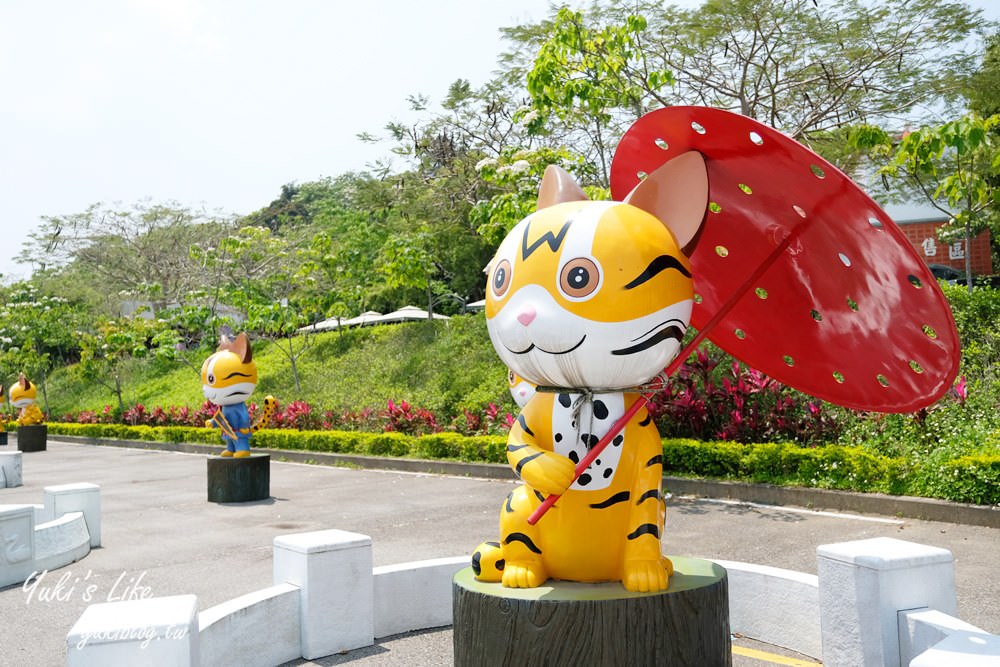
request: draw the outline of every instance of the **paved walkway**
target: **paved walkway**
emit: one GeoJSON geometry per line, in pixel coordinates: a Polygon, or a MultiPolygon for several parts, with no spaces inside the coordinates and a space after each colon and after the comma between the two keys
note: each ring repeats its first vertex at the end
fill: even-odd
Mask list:
{"type": "MultiPolygon", "coordinates": [[[[23,454],[24,487],[0,490],[0,503],[41,503],[43,486],[86,481],[101,485],[103,546],[79,562],[47,574],[33,592],[16,586],[0,590],[0,665],[65,665],[64,636],[89,603],[103,602],[137,590],[156,596],[196,593],[203,609],[272,584],[272,541],[277,535],[335,528],[371,535],[375,566],[464,554],[485,538],[496,539],[499,506],[513,485],[510,481],[362,470],[272,462],[270,500],[238,505],[220,505],[206,502],[205,458],[199,455],[59,443],[50,439],[48,452],[23,454]],[[42,593],[65,577],[59,600],[42,593]]],[[[959,611],[962,618],[991,632],[1000,633],[1000,581],[995,572],[1000,530],[982,527],[703,500],[674,497],[668,506],[666,544],[668,553],[749,562],[815,573],[815,549],[820,544],[881,536],[889,536],[946,548],[955,553],[959,611]]],[[[322,665],[448,665],[451,660],[450,630],[441,630],[396,638],[370,648],[316,662],[322,665]]],[[[735,665],[763,665],[757,659],[736,655],[735,665]]]]}

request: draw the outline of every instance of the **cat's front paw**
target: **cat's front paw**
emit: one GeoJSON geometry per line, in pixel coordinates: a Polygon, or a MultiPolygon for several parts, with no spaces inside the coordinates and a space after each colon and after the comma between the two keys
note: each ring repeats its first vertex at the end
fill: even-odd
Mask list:
{"type": "Polygon", "coordinates": [[[660,559],[656,560],[630,560],[625,562],[622,583],[627,590],[635,592],[653,592],[667,589],[669,576],[672,572],[672,565],[668,559],[660,559]]]}
{"type": "Polygon", "coordinates": [[[507,562],[503,568],[502,583],[503,587],[518,588],[533,588],[544,584],[548,577],[546,570],[541,561],[521,561],[519,562],[507,562]]]}
{"type": "Polygon", "coordinates": [[[530,486],[546,495],[562,495],[574,481],[575,475],[575,465],[571,459],[553,452],[543,452],[540,456],[530,461],[522,467],[520,474],[522,479],[530,486]]]}

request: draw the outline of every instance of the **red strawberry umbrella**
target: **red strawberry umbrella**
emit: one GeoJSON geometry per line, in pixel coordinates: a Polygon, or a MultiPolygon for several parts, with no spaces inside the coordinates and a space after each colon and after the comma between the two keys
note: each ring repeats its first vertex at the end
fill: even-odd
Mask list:
{"type": "Polygon", "coordinates": [[[741,115],[705,107],[669,107],[649,113],[633,124],[620,143],[611,168],[612,197],[621,201],[643,177],[673,157],[691,149],[702,152],[707,162],[710,204],[706,222],[691,255],[697,297],[691,323],[736,358],[794,388],[848,408],[906,413],[927,406],[942,396],[952,385],[959,363],[959,343],[950,309],[932,274],[893,221],[849,177],[805,147],[777,131],[741,115]]]}
{"type": "MultiPolygon", "coordinates": [[[[958,338],[950,308],[932,275],[893,220],[847,176],[807,148],[775,130],[742,115],[705,107],[667,107],[642,116],[621,140],[611,167],[611,197],[622,202],[643,177],[670,159],[693,149],[706,157],[710,201],[705,222],[690,254],[697,297],[691,320],[700,333],[666,369],[669,376],[705,336],[738,359],[792,387],[837,404],[858,409],[891,412],[911,412],[935,402],[951,387],[960,359],[958,338]]],[[[649,398],[641,396],[575,467],[578,477],[649,398]]],[[[559,497],[552,495],[538,508],[528,521],[534,525],[559,497]]]]}
{"type": "MultiPolygon", "coordinates": [[[[671,374],[705,336],[738,359],[792,387],[839,405],[883,412],[910,412],[932,404],[950,388],[958,371],[959,343],[950,309],[932,274],[891,218],[845,174],[798,142],[745,116],[706,107],[670,107],[645,114],[624,135],[611,165],[611,198],[622,202],[642,178],[670,159],[693,149],[703,154],[708,171],[709,197],[708,215],[690,256],[697,299],[690,321],[700,332],[666,369],[671,374]]],[[[579,477],[649,398],[641,395],[575,467],[579,477]]],[[[527,521],[534,525],[560,497],[552,494],[535,511],[527,521]]]]}

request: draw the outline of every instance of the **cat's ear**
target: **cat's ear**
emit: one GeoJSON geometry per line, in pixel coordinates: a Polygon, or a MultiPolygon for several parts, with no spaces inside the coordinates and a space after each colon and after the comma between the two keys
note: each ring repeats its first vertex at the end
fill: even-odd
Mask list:
{"type": "Polygon", "coordinates": [[[670,160],[651,173],[634,188],[624,201],[650,213],[663,222],[673,233],[680,247],[684,248],[697,234],[705,218],[708,202],[708,176],[704,157],[698,151],[688,151],[670,160]]]}
{"type": "Polygon", "coordinates": [[[237,335],[233,344],[232,350],[241,360],[245,364],[252,361],[252,353],[249,338],[245,332],[242,332],[237,335]]]}
{"type": "Polygon", "coordinates": [[[19,383],[25,391],[31,388],[31,384],[30,382],[22,371],[19,376],[19,383]]]}
{"type": "Polygon", "coordinates": [[[556,165],[548,165],[544,173],[540,187],[536,207],[539,210],[559,203],[588,200],[587,196],[570,174],[556,165]]]}

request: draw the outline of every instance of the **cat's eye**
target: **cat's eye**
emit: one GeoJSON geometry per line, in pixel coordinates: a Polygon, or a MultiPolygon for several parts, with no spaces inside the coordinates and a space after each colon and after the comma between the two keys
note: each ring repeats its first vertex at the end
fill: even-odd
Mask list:
{"type": "Polygon", "coordinates": [[[509,370],[508,373],[508,383],[513,386],[515,383],[515,374],[513,370],[509,370]]]}
{"type": "Polygon", "coordinates": [[[597,290],[600,280],[600,272],[595,262],[588,258],[576,258],[566,263],[560,273],[559,285],[562,292],[571,299],[581,299],[589,296],[597,290]]]}
{"type": "Polygon", "coordinates": [[[491,281],[491,285],[494,295],[498,298],[504,297],[510,285],[512,276],[512,268],[509,260],[501,260],[494,270],[491,281]]]}
{"type": "Polygon", "coordinates": [[[207,381],[210,385],[215,383],[215,378],[214,374],[209,374],[207,377],[207,381]]]}

